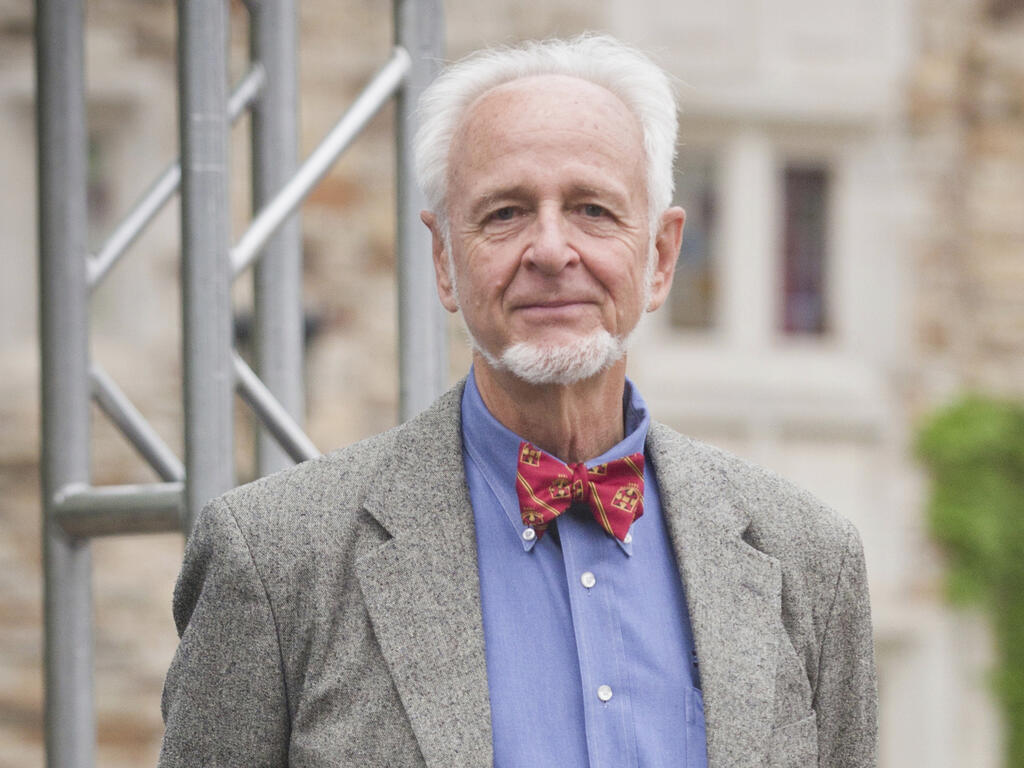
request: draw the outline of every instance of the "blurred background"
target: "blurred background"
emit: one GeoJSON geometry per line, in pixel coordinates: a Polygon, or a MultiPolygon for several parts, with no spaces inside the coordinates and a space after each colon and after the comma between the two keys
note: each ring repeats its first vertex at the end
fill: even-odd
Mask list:
{"type": "MultiPolygon", "coordinates": [[[[950,548],[937,545],[928,523],[929,477],[915,456],[916,435],[935,413],[968,392],[1013,403],[1024,399],[1024,3],[1020,0],[490,0],[445,2],[448,58],[490,44],[603,29],[647,50],[677,78],[682,111],[676,199],[690,214],[670,306],[648,318],[631,355],[630,370],[659,420],[779,472],[820,496],[859,526],[869,563],[880,679],[882,766],[1002,766],[1007,733],[993,689],[999,658],[986,604],[951,608],[944,583],[950,548]]],[[[42,589],[40,541],[33,8],[29,0],[0,0],[0,767],[42,766],[42,589]]],[[[308,433],[325,451],[385,429],[397,422],[393,114],[388,106],[317,188],[302,209],[306,285],[308,433]]],[[[95,246],[177,152],[175,12],[170,0],[91,0],[87,3],[88,207],[91,245],[95,246]]],[[[183,547],[180,535],[103,538],[93,543],[98,766],[153,765],[160,747],[160,684],[176,645],[169,602],[183,547]]],[[[91,351],[180,456],[182,445],[178,208],[169,205],[92,299],[91,351]]],[[[390,3],[367,0],[306,0],[300,4],[302,158],[308,154],[387,56],[392,42],[390,3]]],[[[92,435],[94,484],[152,482],[155,476],[97,411],[92,435]]],[[[235,239],[243,231],[250,211],[246,117],[236,125],[232,150],[235,239]]],[[[247,69],[247,19],[241,3],[232,3],[233,82],[247,69]]],[[[251,415],[238,409],[239,478],[252,478],[251,415]]],[[[452,381],[466,372],[468,355],[453,322],[452,381]]],[[[235,299],[243,345],[252,289],[240,280],[235,299]]]]}

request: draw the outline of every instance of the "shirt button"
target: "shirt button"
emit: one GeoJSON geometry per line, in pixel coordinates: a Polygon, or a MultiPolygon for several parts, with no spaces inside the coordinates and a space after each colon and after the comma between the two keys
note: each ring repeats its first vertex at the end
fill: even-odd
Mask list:
{"type": "Polygon", "coordinates": [[[536,537],[536,531],[532,528],[527,527],[522,532],[522,536],[523,540],[528,542],[533,541],[536,537]]]}
{"type": "Polygon", "coordinates": [[[611,687],[607,685],[600,685],[597,690],[597,695],[600,701],[604,702],[608,702],[612,698],[613,694],[611,687]]]}
{"type": "Polygon", "coordinates": [[[626,544],[630,544],[632,540],[632,534],[627,532],[627,533],[622,541],[626,544]]]}
{"type": "Polygon", "coordinates": [[[590,589],[595,586],[596,582],[595,576],[591,571],[587,571],[582,573],[580,580],[583,587],[590,589]]]}

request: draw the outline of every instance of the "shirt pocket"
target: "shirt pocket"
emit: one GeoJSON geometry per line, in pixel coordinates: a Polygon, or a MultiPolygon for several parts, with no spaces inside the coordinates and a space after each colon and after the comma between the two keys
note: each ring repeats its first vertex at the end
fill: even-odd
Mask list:
{"type": "Polygon", "coordinates": [[[775,727],[771,733],[768,766],[772,768],[815,768],[818,764],[818,753],[816,715],[812,712],[809,716],[794,722],[775,727]]]}
{"type": "Polygon", "coordinates": [[[687,768],[702,768],[707,766],[707,745],[703,698],[701,690],[690,687],[686,695],[686,760],[684,764],[687,768]]]}

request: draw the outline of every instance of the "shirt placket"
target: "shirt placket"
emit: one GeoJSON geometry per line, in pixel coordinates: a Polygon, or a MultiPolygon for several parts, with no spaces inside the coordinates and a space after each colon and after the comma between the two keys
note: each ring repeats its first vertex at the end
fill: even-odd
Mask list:
{"type": "Polygon", "coordinates": [[[579,663],[589,761],[593,768],[608,766],[638,766],[638,761],[631,698],[631,689],[619,614],[616,608],[614,577],[616,560],[625,556],[616,543],[589,519],[581,519],[569,514],[558,521],[579,663]]]}

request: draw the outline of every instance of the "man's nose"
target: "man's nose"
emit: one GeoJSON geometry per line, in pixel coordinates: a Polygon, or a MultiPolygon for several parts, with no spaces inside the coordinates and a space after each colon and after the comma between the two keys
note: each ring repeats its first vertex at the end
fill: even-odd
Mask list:
{"type": "Polygon", "coordinates": [[[568,224],[562,212],[549,209],[540,209],[533,227],[532,239],[525,256],[528,263],[545,273],[555,274],[571,264],[579,261],[579,255],[570,243],[568,235],[568,224]]]}

